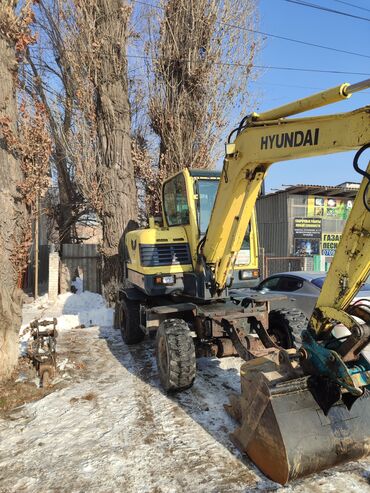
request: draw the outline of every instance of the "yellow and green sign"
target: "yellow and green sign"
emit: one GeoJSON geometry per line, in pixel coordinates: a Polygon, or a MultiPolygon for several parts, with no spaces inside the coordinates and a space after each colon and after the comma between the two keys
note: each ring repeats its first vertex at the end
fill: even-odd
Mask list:
{"type": "Polygon", "coordinates": [[[347,219],[353,205],[353,200],[345,198],[322,197],[312,196],[308,196],[307,205],[307,217],[318,217],[340,219],[347,219]]]}
{"type": "Polygon", "coordinates": [[[322,235],[321,250],[321,254],[327,256],[334,256],[337,247],[340,241],[342,234],[340,233],[324,233],[322,235]]]}

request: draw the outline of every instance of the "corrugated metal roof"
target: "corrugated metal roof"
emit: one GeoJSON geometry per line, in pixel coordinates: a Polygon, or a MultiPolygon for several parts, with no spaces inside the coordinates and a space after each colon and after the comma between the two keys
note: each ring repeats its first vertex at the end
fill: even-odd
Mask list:
{"type": "Polygon", "coordinates": [[[349,187],[337,185],[338,186],[322,185],[298,184],[283,189],[268,193],[264,197],[270,196],[276,194],[284,193],[293,194],[308,194],[313,195],[332,196],[336,195],[343,196],[354,197],[356,194],[360,185],[360,184],[351,183],[351,186],[349,187]],[[354,185],[359,185],[355,188],[354,185]]]}

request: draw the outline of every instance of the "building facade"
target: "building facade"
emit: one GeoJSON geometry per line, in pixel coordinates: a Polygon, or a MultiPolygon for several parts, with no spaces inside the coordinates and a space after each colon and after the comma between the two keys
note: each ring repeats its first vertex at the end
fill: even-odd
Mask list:
{"type": "Polygon", "coordinates": [[[304,185],[291,186],[286,189],[260,196],[256,204],[260,243],[266,259],[272,258],[276,260],[277,267],[268,269],[267,273],[271,275],[271,270],[296,270],[313,268],[313,262],[308,261],[302,262],[303,258],[312,259],[316,256],[323,256],[321,265],[328,265],[333,257],[341,236],[347,218],[352,208],[359,187],[358,183],[346,183],[336,186],[304,185]],[[282,260],[279,264],[278,259],[286,259],[286,263],[282,260]]]}

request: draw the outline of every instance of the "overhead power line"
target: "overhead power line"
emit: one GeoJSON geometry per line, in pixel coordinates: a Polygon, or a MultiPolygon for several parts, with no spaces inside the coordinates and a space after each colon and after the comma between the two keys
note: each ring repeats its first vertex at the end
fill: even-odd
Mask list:
{"type": "Polygon", "coordinates": [[[138,0],[134,0],[135,3],[140,4],[154,8],[164,11],[165,9],[159,5],[152,4],[142,1],[138,0]]]}
{"type": "Polygon", "coordinates": [[[345,12],[325,7],[324,7],[320,5],[300,0],[284,0],[284,1],[302,6],[308,7],[331,13],[335,13],[336,14],[345,16],[370,22],[370,18],[367,18],[359,16],[345,12]]]}
{"type": "MultiPolygon", "coordinates": [[[[293,67],[278,66],[262,65],[253,65],[253,68],[264,69],[278,70],[293,71],[305,72],[318,73],[339,74],[348,75],[353,75],[370,76],[370,73],[355,72],[339,70],[329,70],[309,68],[293,67]]],[[[250,65],[246,64],[238,63],[225,62],[219,61],[221,62],[210,62],[216,65],[225,66],[246,67],[250,68],[250,65]]],[[[154,61],[158,59],[150,56],[143,55],[139,55],[127,54],[126,57],[129,58],[148,60],[154,61]]],[[[91,53],[91,51],[85,50],[74,50],[66,48],[63,50],[67,52],[81,53],[91,53]]],[[[176,61],[190,62],[193,60],[185,59],[180,59],[176,61]]],[[[53,48],[43,48],[43,50],[48,51],[54,51],[53,48]]]]}
{"type": "MultiPolygon", "coordinates": [[[[310,72],[317,73],[329,73],[333,74],[354,75],[369,76],[370,73],[366,73],[345,71],[334,70],[312,69],[304,68],[275,66],[257,65],[253,65],[254,68],[263,69],[281,70],[290,71],[310,72]]],[[[238,63],[224,62],[211,62],[217,65],[225,66],[246,67],[250,67],[250,65],[238,63]]],[[[158,59],[157,58],[144,55],[127,55],[127,58],[132,58],[145,59],[154,61],[158,59]]],[[[188,62],[192,61],[187,59],[182,59],[177,61],[188,62]]]]}
{"type": "Polygon", "coordinates": [[[364,11],[370,12],[370,9],[368,9],[364,7],[353,4],[342,0],[334,0],[335,2],[350,6],[364,11]]]}
{"type": "MultiPolygon", "coordinates": [[[[327,46],[310,42],[279,35],[248,28],[235,24],[221,22],[221,24],[231,28],[236,29],[242,30],[269,37],[299,44],[318,48],[340,53],[363,57],[366,58],[370,58],[370,55],[360,53],[327,46]]],[[[160,6],[151,4],[147,2],[136,0],[135,4],[136,3],[154,8],[161,10],[165,10],[160,6]]]]}
{"type": "Polygon", "coordinates": [[[370,55],[360,54],[362,53],[353,52],[336,48],[326,46],[314,43],[308,42],[287,37],[260,31],[247,28],[237,25],[226,23],[222,23],[225,25],[234,28],[244,30],[266,36],[283,40],[300,44],[328,50],[341,53],[359,56],[361,57],[370,58],[370,55]]]}

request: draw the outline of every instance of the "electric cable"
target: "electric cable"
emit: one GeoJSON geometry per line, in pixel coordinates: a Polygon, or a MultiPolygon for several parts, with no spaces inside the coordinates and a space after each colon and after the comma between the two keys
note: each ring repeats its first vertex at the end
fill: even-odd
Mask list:
{"type": "Polygon", "coordinates": [[[273,38],[279,39],[304,45],[314,47],[331,51],[363,57],[370,58],[370,55],[367,55],[355,52],[340,49],[314,43],[295,39],[284,36],[278,35],[257,30],[250,29],[245,27],[228,23],[222,23],[222,24],[232,28],[243,30],[254,33],[273,38]]]}
{"type": "MultiPolygon", "coordinates": [[[[357,56],[368,58],[370,58],[370,55],[360,53],[327,46],[319,44],[301,40],[296,39],[284,36],[249,28],[235,24],[221,22],[221,24],[234,29],[238,29],[269,37],[283,40],[309,46],[336,52],[357,56]]],[[[139,0],[135,0],[135,4],[136,3],[161,10],[165,10],[160,6],[151,4],[147,2],[139,0]]]]}
{"type": "Polygon", "coordinates": [[[364,20],[370,22],[370,18],[367,18],[344,12],[333,9],[332,9],[308,2],[300,0],[284,0],[284,1],[302,6],[316,9],[327,12],[345,16],[361,20],[364,20]]]}
{"type": "MultiPolygon", "coordinates": [[[[253,65],[254,68],[265,69],[279,70],[308,72],[317,73],[326,73],[337,74],[354,75],[369,76],[370,73],[354,72],[334,70],[314,69],[309,69],[298,67],[269,66],[263,65],[253,65]]],[[[250,65],[246,64],[226,62],[211,62],[215,65],[225,66],[246,67],[250,67],[250,65]]],[[[143,55],[127,55],[127,58],[135,58],[151,60],[157,60],[157,58],[149,56],[143,55]]],[[[177,61],[187,62],[191,62],[191,59],[178,59],[177,61]]]]}
{"type": "Polygon", "coordinates": [[[366,185],[363,195],[363,203],[365,208],[370,212],[370,203],[368,199],[369,195],[370,187],[370,174],[366,171],[361,169],[359,166],[358,162],[360,157],[365,150],[370,148],[370,142],[359,149],[355,155],[353,162],[354,169],[361,175],[365,178],[367,178],[368,182],[366,185]]]}
{"type": "Polygon", "coordinates": [[[342,0],[332,0],[338,3],[340,3],[346,5],[351,6],[358,9],[365,11],[370,12],[370,9],[368,9],[364,7],[353,4],[342,0]]]}

